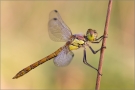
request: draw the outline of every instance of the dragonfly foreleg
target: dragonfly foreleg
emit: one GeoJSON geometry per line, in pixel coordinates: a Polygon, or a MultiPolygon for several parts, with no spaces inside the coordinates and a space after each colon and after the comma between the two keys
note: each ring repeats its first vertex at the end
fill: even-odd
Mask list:
{"type": "Polygon", "coordinates": [[[102,38],[107,38],[107,36],[103,36],[99,37],[99,38],[94,41],[96,42],[90,42],[93,43],[99,43],[104,39],[102,38]],[[99,41],[98,42],[98,40],[99,40],[99,41]]]}
{"type": "Polygon", "coordinates": [[[98,72],[98,74],[102,76],[103,75],[99,73],[101,72],[97,71],[99,70],[97,69],[88,63],[86,57],[86,50],[84,48],[84,53],[83,60],[84,64],[85,64],[90,67],[94,69],[98,72]]]}

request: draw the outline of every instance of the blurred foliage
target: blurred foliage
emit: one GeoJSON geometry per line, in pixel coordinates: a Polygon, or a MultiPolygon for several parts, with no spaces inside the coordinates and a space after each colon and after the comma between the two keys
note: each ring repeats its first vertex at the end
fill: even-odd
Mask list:
{"type": "MultiPolygon", "coordinates": [[[[108,1],[63,1],[59,1],[1,1],[1,88],[4,89],[93,89],[95,88],[96,78],[97,72],[94,70],[83,64],[82,60],[83,54],[83,49],[81,49],[74,51],[75,55],[73,60],[69,66],[61,68],[54,66],[53,60],[51,60],[33,70],[32,71],[16,80],[13,80],[12,77],[20,70],[42,58],[57,50],[61,46],[65,43],[56,42],[52,41],[49,37],[48,32],[48,19],[50,11],[56,9],[58,10],[66,24],[69,26],[73,33],[84,33],[84,35],[89,27],[98,31],[100,37],[103,33],[106,16],[106,14],[108,3],[108,1]]],[[[124,1],[120,0],[118,1],[114,0],[112,9],[110,22],[109,27],[109,31],[107,41],[107,48],[105,51],[105,56],[103,66],[103,74],[101,82],[101,90],[108,90],[113,89],[118,90],[122,89],[123,90],[134,90],[134,1],[130,0],[131,1],[124,1]]],[[[98,66],[99,54],[93,55],[89,49],[87,49],[87,58],[92,65],[96,67],[98,66]]],[[[95,50],[100,48],[101,44],[96,45],[92,44],[91,45],[95,50]]]]}

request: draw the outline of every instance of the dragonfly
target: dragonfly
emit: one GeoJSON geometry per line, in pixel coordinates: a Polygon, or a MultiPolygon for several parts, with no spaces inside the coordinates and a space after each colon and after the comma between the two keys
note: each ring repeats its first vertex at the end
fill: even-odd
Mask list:
{"type": "Polygon", "coordinates": [[[56,10],[54,10],[50,12],[49,17],[48,28],[49,36],[53,41],[62,42],[66,42],[64,46],[61,47],[57,50],[51,54],[40,60],[32,64],[18,72],[13,78],[14,79],[16,79],[24,75],[38,66],[44,63],[49,60],[53,59],[54,64],[57,66],[61,67],[69,65],[74,56],[73,50],[76,50],[80,48],[84,48],[83,57],[83,63],[90,67],[94,69],[98,72],[98,74],[103,75],[101,74],[100,74],[98,70],[87,62],[86,55],[86,48],[84,47],[88,46],[90,50],[91,50],[93,54],[95,54],[103,48],[107,48],[106,47],[102,47],[96,51],[92,49],[93,48],[89,45],[89,41],[91,43],[99,43],[104,39],[102,38],[107,38],[103,35],[98,38],[98,34],[96,30],[90,29],[87,30],[86,35],[80,34],[72,34],[71,30],[70,29],[65,23],[62,19],[58,11],[56,10]]]}

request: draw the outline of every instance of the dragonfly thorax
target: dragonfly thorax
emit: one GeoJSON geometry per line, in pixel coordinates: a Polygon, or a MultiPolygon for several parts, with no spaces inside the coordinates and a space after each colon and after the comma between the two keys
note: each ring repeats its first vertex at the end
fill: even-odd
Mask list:
{"type": "Polygon", "coordinates": [[[86,41],[84,35],[76,34],[72,36],[75,38],[73,39],[72,40],[69,46],[69,50],[74,50],[78,49],[84,45],[86,41]]]}

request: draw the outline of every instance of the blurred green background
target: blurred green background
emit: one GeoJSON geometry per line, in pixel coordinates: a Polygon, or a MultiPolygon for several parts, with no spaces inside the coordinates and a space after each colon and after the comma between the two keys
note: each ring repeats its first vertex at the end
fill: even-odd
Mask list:
{"type": "MultiPolygon", "coordinates": [[[[72,33],[81,33],[85,34],[88,28],[91,28],[97,30],[99,37],[103,34],[107,8],[108,4],[108,1],[61,1],[1,1],[1,88],[4,89],[89,89],[93,90],[95,87],[97,72],[84,64],[82,60],[83,56],[83,49],[72,51],[76,54],[69,66],[61,68],[57,67],[53,64],[53,60],[51,60],[38,67],[22,77],[15,80],[11,78],[19,71],[29,65],[46,56],[50,54],[66,43],[62,42],[55,42],[50,39],[48,33],[48,24],[49,14],[51,10],[57,9],[61,15],[61,16],[67,25],[71,29],[72,33]]],[[[101,90],[108,90],[112,89],[119,90],[127,89],[134,90],[134,19],[134,0],[127,1],[115,0],[113,3],[110,21],[107,42],[107,48],[105,51],[105,56],[103,64],[103,75],[101,81],[101,90]]],[[[87,47],[87,58],[88,62],[97,68],[99,60],[99,54],[93,55],[87,47]]],[[[99,44],[90,44],[95,51],[101,47],[101,43],[99,44]]]]}

